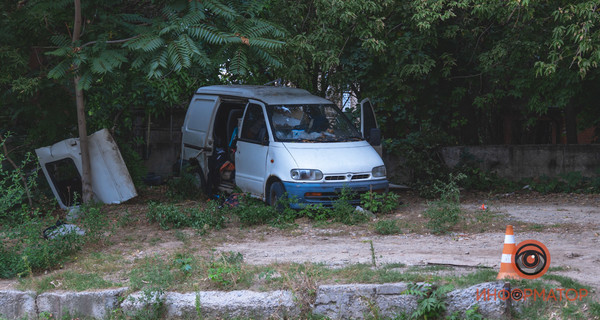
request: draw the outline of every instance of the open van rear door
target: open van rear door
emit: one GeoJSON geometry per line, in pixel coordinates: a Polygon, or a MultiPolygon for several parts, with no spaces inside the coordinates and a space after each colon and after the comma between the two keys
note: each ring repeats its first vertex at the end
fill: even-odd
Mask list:
{"type": "Polygon", "coordinates": [[[364,139],[368,141],[375,149],[382,156],[381,135],[381,131],[379,130],[372,104],[368,98],[360,101],[361,108],[360,129],[364,139]]]}
{"type": "Polygon", "coordinates": [[[213,118],[217,107],[220,103],[220,99],[218,96],[200,95],[195,95],[189,106],[182,129],[182,160],[197,159],[205,178],[208,172],[207,167],[208,156],[212,154],[213,148],[212,127],[214,122],[213,118]]]}

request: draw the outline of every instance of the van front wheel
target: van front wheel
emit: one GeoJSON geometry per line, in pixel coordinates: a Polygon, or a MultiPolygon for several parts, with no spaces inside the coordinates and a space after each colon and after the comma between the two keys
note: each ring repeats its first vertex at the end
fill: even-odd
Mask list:
{"type": "Polygon", "coordinates": [[[282,197],[283,197],[285,193],[285,189],[282,183],[278,181],[271,184],[269,194],[269,204],[274,207],[279,211],[283,210],[283,209],[280,204],[279,206],[278,204],[278,200],[282,197]]]}

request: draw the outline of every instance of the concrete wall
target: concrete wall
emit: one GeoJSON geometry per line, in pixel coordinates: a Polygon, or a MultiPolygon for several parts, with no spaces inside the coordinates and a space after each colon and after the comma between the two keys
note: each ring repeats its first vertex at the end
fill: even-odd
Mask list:
{"type": "Polygon", "coordinates": [[[552,177],[571,172],[580,172],[584,177],[597,176],[600,169],[600,145],[509,145],[505,146],[469,146],[445,147],[440,151],[447,166],[452,168],[460,163],[462,159],[467,159],[479,164],[480,169],[490,172],[495,172],[501,177],[517,180],[523,178],[546,176],[552,177]]]}

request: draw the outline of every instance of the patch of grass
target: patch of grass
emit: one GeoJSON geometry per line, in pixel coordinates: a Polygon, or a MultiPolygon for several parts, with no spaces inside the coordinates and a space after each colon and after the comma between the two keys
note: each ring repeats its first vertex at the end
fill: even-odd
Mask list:
{"type": "Polygon", "coordinates": [[[101,207],[96,205],[80,206],[80,218],[72,222],[85,232],[85,235],[79,235],[74,231],[49,239],[45,239],[40,236],[45,228],[55,225],[56,218],[49,216],[44,216],[36,210],[29,212],[22,223],[4,226],[3,231],[0,235],[0,278],[25,277],[33,273],[53,269],[61,266],[66,262],[72,260],[75,253],[79,252],[84,245],[91,249],[97,246],[108,244],[108,240],[113,229],[101,207]]]}
{"type": "Polygon", "coordinates": [[[400,227],[397,225],[397,221],[395,220],[380,220],[375,223],[374,227],[375,229],[375,233],[382,235],[388,235],[399,234],[402,232],[400,227]]]}
{"type": "Polygon", "coordinates": [[[529,229],[533,231],[543,231],[545,227],[544,225],[538,224],[534,224],[529,226],[529,229]]]}
{"type": "Polygon", "coordinates": [[[122,285],[105,280],[99,275],[96,273],[81,273],[73,271],[67,271],[39,278],[29,278],[21,279],[19,286],[33,290],[39,293],[50,290],[61,290],[82,291],[90,289],[101,289],[115,287],[119,287],[122,285]]]}
{"type": "Polygon", "coordinates": [[[550,317],[556,317],[564,319],[590,319],[594,317],[594,312],[591,307],[593,303],[593,298],[589,296],[573,301],[564,298],[565,293],[558,292],[557,289],[573,289],[577,290],[584,289],[591,293],[590,288],[570,278],[557,275],[546,274],[542,278],[534,280],[512,280],[510,281],[514,288],[537,290],[537,292],[545,291],[546,300],[540,298],[533,300],[528,298],[528,302],[524,305],[519,314],[515,314],[516,319],[547,319],[550,317]],[[552,290],[554,290],[556,300],[547,293],[552,290]],[[559,282],[557,286],[555,282],[559,282]],[[552,281],[552,283],[547,282],[552,281]]]}
{"type": "Polygon", "coordinates": [[[492,269],[482,269],[475,272],[464,275],[456,276],[450,276],[446,277],[446,281],[458,287],[466,287],[481,283],[486,282],[496,281],[496,279],[498,272],[492,269]]]}
{"type": "Polygon", "coordinates": [[[149,244],[152,246],[154,246],[158,244],[162,239],[159,237],[154,237],[150,239],[149,244]]]}
{"type": "Polygon", "coordinates": [[[389,263],[381,266],[384,269],[393,269],[402,268],[406,267],[406,264],[400,263],[389,263]]]}
{"type": "Polygon", "coordinates": [[[452,270],[453,268],[449,266],[437,265],[432,265],[430,266],[412,266],[407,269],[407,272],[428,272],[437,271],[448,270],[452,270]]]}
{"type": "Polygon", "coordinates": [[[590,315],[596,317],[600,318],[600,303],[596,302],[590,302],[589,307],[589,311],[590,315]]]}
{"type": "Polygon", "coordinates": [[[189,240],[189,236],[185,233],[179,230],[175,230],[175,231],[174,235],[177,240],[183,242],[184,244],[188,242],[189,240]]]}
{"type": "Polygon", "coordinates": [[[167,288],[171,287],[175,284],[176,276],[172,270],[170,265],[159,256],[158,255],[153,257],[147,257],[143,259],[142,264],[135,267],[128,273],[128,277],[130,280],[130,289],[137,291],[151,287],[154,288],[167,288]]]}

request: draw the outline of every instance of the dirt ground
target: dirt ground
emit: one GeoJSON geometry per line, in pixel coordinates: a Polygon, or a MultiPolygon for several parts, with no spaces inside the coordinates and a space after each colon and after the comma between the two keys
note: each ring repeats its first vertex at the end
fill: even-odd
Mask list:
{"type": "MultiPolygon", "coordinates": [[[[132,220],[111,238],[112,245],[98,249],[105,252],[121,255],[133,260],[144,256],[173,254],[184,249],[204,256],[215,250],[242,252],[245,263],[262,265],[277,262],[320,262],[335,268],[357,263],[372,263],[371,242],[373,247],[377,264],[399,263],[411,266],[423,266],[441,264],[464,266],[464,271],[479,266],[499,269],[506,224],[514,225],[516,242],[531,239],[540,241],[546,245],[551,255],[551,268],[560,267],[560,271],[555,272],[575,279],[594,288],[597,293],[600,287],[600,195],[561,194],[557,195],[543,195],[527,192],[503,194],[469,194],[461,197],[462,210],[476,216],[478,223],[472,225],[458,226],[448,235],[431,235],[424,227],[423,211],[427,206],[427,200],[418,197],[408,190],[399,193],[404,205],[392,214],[377,218],[386,220],[393,219],[399,222],[403,234],[382,236],[375,233],[372,223],[355,226],[333,224],[321,226],[305,219],[298,219],[296,228],[283,230],[267,226],[248,228],[229,226],[223,230],[211,232],[207,235],[200,235],[192,230],[161,230],[156,224],[148,224],[141,213],[137,213],[144,204],[143,200],[112,207],[113,220],[121,219],[126,212],[132,220]],[[181,240],[181,231],[187,235],[187,240],[181,240]],[[482,203],[488,208],[484,211],[480,210],[482,203]]],[[[15,288],[17,280],[1,280],[0,290],[15,288]]],[[[76,263],[65,265],[65,269],[78,267],[76,263]]],[[[117,279],[120,275],[110,275],[111,280],[117,279]]]]}

